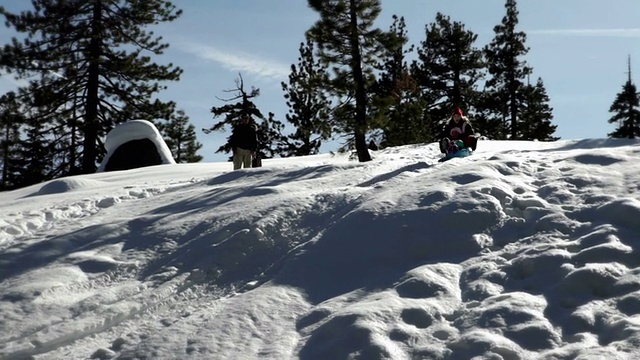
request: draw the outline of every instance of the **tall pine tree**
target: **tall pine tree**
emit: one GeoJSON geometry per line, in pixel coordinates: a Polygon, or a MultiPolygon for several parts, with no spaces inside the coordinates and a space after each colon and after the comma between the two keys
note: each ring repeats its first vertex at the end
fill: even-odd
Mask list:
{"type": "Polygon", "coordinates": [[[320,14],[320,18],[307,32],[307,37],[317,44],[319,58],[325,68],[332,68],[326,88],[332,92],[342,103],[333,115],[341,123],[343,129],[353,134],[353,142],[360,162],[371,161],[371,156],[367,148],[366,133],[369,127],[368,112],[369,101],[368,89],[375,80],[373,73],[380,58],[385,56],[391,47],[390,43],[394,37],[373,26],[381,11],[380,0],[308,0],[309,6],[320,14]]]}
{"type": "Polygon", "coordinates": [[[500,111],[495,109],[502,109],[504,104],[508,103],[506,93],[486,88],[481,92],[477,101],[474,105],[475,111],[473,118],[473,125],[476,135],[489,139],[508,139],[509,126],[506,112],[500,111]]]}
{"type": "Polygon", "coordinates": [[[325,70],[314,57],[314,46],[312,41],[308,40],[301,44],[299,49],[300,55],[298,59],[298,65],[292,64],[288,83],[282,82],[281,84],[289,111],[285,119],[294,126],[294,133],[290,134],[282,152],[282,156],[300,156],[317,154],[323,141],[331,138],[332,130],[329,117],[331,104],[325,91],[319,86],[323,81],[325,70]]]}
{"type": "Polygon", "coordinates": [[[55,167],[53,159],[55,154],[53,150],[56,144],[55,140],[44,136],[40,129],[40,125],[28,117],[26,125],[21,129],[24,133],[18,152],[18,158],[14,161],[16,173],[16,187],[23,187],[39,183],[48,180],[55,167]]]}
{"type": "Polygon", "coordinates": [[[282,155],[286,149],[287,137],[282,134],[285,126],[281,121],[275,118],[275,114],[269,111],[267,119],[263,119],[257,125],[258,149],[258,153],[261,159],[266,159],[273,158],[277,155],[282,155]]]}
{"type": "Polygon", "coordinates": [[[612,132],[607,135],[612,138],[628,138],[632,139],[640,135],[640,98],[635,85],[632,80],[631,71],[630,58],[628,61],[628,78],[621,91],[616,96],[616,98],[608,111],[615,114],[607,121],[610,123],[617,123],[617,128],[612,132]]]}
{"type": "Polygon", "coordinates": [[[477,36],[460,22],[452,22],[448,16],[438,13],[434,23],[427,26],[426,38],[418,49],[418,59],[413,64],[413,73],[423,89],[432,99],[433,103],[429,110],[430,116],[434,121],[432,125],[433,136],[439,136],[444,125],[449,119],[453,108],[460,107],[468,112],[479,97],[478,83],[483,77],[484,64],[482,51],[474,46],[477,36]]]}
{"type": "Polygon", "coordinates": [[[19,158],[18,152],[20,141],[20,128],[24,123],[24,119],[21,113],[20,106],[17,100],[15,92],[9,92],[0,97],[0,165],[2,168],[2,173],[0,181],[0,191],[7,190],[15,188],[19,180],[16,171],[16,164],[19,158]]]}
{"type": "Polygon", "coordinates": [[[507,0],[505,4],[506,14],[500,25],[494,27],[495,36],[491,42],[484,50],[488,67],[488,71],[491,76],[486,83],[489,92],[493,93],[493,99],[498,101],[488,104],[494,117],[500,119],[505,122],[503,127],[508,129],[508,135],[510,139],[518,139],[518,127],[519,113],[521,106],[525,101],[524,96],[525,81],[531,70],[521,58],[528,53],[529,48],[525,46],[526,36],[524,32],[516,30],[519,13],[517,9],[515,0],[507,0]]]}
{"type": "Polygon", "coordinates": [[[390,31],[398,40],[387,57],[383,58],[379,66],[379,73],[377,81],[372,90],[374,111],[377,113],[375,125],[379,126],[382,131],[381,138],[377,139],[382,147],[388,147],[427,142],[430,138],[430,124],[425,124],[424,117],[426,103],[421,94],[418,84],[413,78],[406,60],[406,55],[413,51],[413,45],[405,49],[408,39],[405,18],[394,15],[390,31]]]}
{"type": "MultiPolygon", "coordinates": [[[[254,103],[252,99],[257,98],[260,94],[260,89],[253,87],[249,90],[245,90],[244,79],[240,73],[239,77],[235,80],[236,88],[225,90],[225,92],[234,93],[232,97],[225,99],[217,98],[227,104],[217,107],[212,107],[210,111],[213,115],[213,119],[223,116],[222,120],[215,123],[209,128],[203,128],[202,130],[205,134],[209,134],[213,132],[224,132],[227,127],[233,128],[241,123],[241,119],[243,115],[249,115],[253,121],[254,118],[264,119],[264,116],[254,103]]],[[[228,153],[232,152],[232,148],[229,142],[231,134],[227,138],[227,142],[219,147],[215,153],[228,153]]]]}
{"type": "Polygon", "coordinates": [[[152,61],[152,56],[161,55],[168,45],[161,43],[161,38],[146,30],[147,26],[175,20],[182,13],[171,2],[163,0],[81,1],[32,0],[33,10],[16,14],[0,9],[9,25],[26,36],[20,41],[15,39],[1,50],[0,64],[10,71],[15,71],[21,78],[39,74],[41,80],[21,90],[23,97],[36,99],[33,106],[40,110],[32,116],[42,129],[48,126],[49,136],[56,130],[68,133],[67,139],[79,153],[81,172],[86,173],[94,172],[105,151],[101,146],[105,134],[119,123],[132,119],[168,119],[175,110],[175,103],[154,100],[154,95],[165,88],[160,82],[178,80],[182,70],[172,64],[158,65],[152,61]],[[81,135],[78,144],[73,144],[76,127],[81,135]]]}
{"type": "MultiPolygon", "coordinates": [[[[241,119],[243,115],[249,115],[252,122],[256,125],[258,132],[259,151],[262,158],[270,158],[274,156],[282,146],[285,137],[280,133],[284,127],[281,121],[274,119],[270,112],[268,120],[257,107],[252,99],[257,98],[260,94],[260,88],[251,87],[251,90],[245,90],[244,80],[239,73],[239,78],[235,80],[236,85],[236,89],[225,90],[225,92],[235,93],[232,97],[227,99],[218,99],[228,104],[217,107],[212,107],[211,110],[214,118],[224,116],[223,120],[217,122],[209,128],[202,129],[204,133],[208,134],[216,131],[225,131],[227,127],[234,128],[241,123],[241,119]],[[255,119],[262,120],[258,123],[255,119]]],[[[229,154],[232,150],[230,143],[231,132],[226,143],[220,146],[216,151],[218,153],[224,152],[229,154]]]]}

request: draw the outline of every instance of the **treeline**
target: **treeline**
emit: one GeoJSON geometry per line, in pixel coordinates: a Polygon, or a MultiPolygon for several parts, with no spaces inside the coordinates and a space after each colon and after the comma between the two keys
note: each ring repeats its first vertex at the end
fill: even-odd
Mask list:
{"type": "MultiPolygon", "coordinates": [[[[394,16],[390,27],[384,30],[374,26],[381,12],[381,0],[308,0],[308,6],[319,14],[319,20],[306,31],[306,41],[300,44],[298,62],[292,65],[288,81],[281,84],[289,113],[279,120],[273,112],[264,113],[253,103],[261,90],[245,85],[241,74],[224,105],[211,107],[213,118],[222,118],[203,132],[222,131],[237,124],[242,114],[250,114],[259,125],[262,158],[317,154],[323,142],[337,138],[344,140],[342,150],[353,150],[360,162],[372,159],[366,145],[371,139],[383,147],[435,141],[455,105],[463,108],[480,134],[490,139],[555,140],[552,110],[543,80],[533,76],[533,69],[524,59],[529,50],[524,32],[518,30],[518,13],[515,0],[506,0],[504,18],[495,26],[493,41],[483,46],[477,45],[477,35],[462,23],[440,13],[425,28],[425,38],[417,44],[409,44],[404,17],[394,16]]],[[[173,64],[160,65],[154,62],[169,45],[147,28],[153,25],[178,19],[182,12],[168,0],[98,0],[74,1],[32,0],[33,10],[13,14],[0,7],[7,24],[23,36],[0,49],[0,68],[21,80],[24,85],[0,97],[0,164],[2,171],[0,190],[12,189],[59,177],[94,172],[105,155],[103,143],[108,132],[118,124],[133,119],[146,119],[156,124],[178,162],[197,162],[203,158],[196,153],[201,148],[187,114],[173,102],[158,100],[157,95],[167,87],[163,83],[179,80],[183,69],[173,64]]],[[[218,152],[227,153],[231,150],[227,142],[219,147],[218,152]]]]}
{"type": "MultiPolygon", "coordinates": [[[[267,120],[251,100],[259,94],[259,89],[245,90],[243,86],[235,87],[236,96],[228,100],[233,103],[211,109],[215,118],[222,115],[223,119],[204,132],[224,130],[227,125],[233,128],[244,112],[261,120],[260,127],[269,131],[261,143],[263,157],[317,154],[323,141],[337,137],[344,139],[343,151],[354,149],[359,161],[371,160],[367,145],[372,140],[383,147],[436,141],[453,108],[460,107],[473,119],[474,128],[482,135],[490,139],[555,140],[552,110],[543,80],[532,77],[533,69],[524,59],[529,50],[526,44],[526,34],[518,29],[518,13],[515,0],[507,0],[502,23],[495,25],[493,41],[482,47],[477,44],[477,35],[462,23],[439,12],[433,22],[425,26],[425,38],[416,45],[410,45],[404,17],[394,16],[390,29],[384,30],[374,26],[381,11],[381,0],[308,0],[309,6],[318,13],[319,19],[306,33],[306,42],[301,44],[298,64],[292,65],[288,83],[282,83],[289,110],[285,120],[294,126],[295,133],[283,137],[280,131],[284,126],[282,121],[275,120],[273,114],[267,120]]],[[[219,148],[218,152],[229,152],[228,142],[219,148]]]]}
{"type": "Polygon", "coordinates": [[[171,2],[160,0],[101,0],[79,1],[31,0],[33,9],[14,14],[1,7],[0,12],[4,17],[6,25],[22,35],[0,48],[0,67],[20,80],[23,85],[14,92],[4,93],[0,99],[0,164],[2,170],[0,190],[18,188],[51,179],[76,174],[93,173],[105,155],[104,142],[107,133],[118,124],[133,119],[144,119],[154,122],[165,138],[176,160],[182,162],[199,161],[203,158],[195,153],[202,145],[196,141],[195,127],[189,124],[187,115],[171,101],[164,102],[157,99],[156,95],[167,87],[161,83],[178,80],[183,70],[174,64],[160,65],[153,62],[152,57],[161,55],[169,45],[161,42],[161,38],[146,30],[148,26],[177,19],[182,13],[171,2]]]}

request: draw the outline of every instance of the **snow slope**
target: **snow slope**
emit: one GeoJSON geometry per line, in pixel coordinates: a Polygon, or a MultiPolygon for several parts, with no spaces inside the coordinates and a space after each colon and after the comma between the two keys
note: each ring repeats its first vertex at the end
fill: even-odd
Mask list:
{"type": "Polygon", "coordinates": [[[635,359],[640,357],[640,164],[640,142],[631,140],[588,139],[552,142],[483,141],[474,155],[438,164],[437,144],[397,147],[374,152],[372,162],[358,163],[343,155],[327,154],[295,158],[264,160],[262,168],[231,171],[231,163],[177,164],[71,177],[0,194],[0,359],[601,359],[635,359]]]}

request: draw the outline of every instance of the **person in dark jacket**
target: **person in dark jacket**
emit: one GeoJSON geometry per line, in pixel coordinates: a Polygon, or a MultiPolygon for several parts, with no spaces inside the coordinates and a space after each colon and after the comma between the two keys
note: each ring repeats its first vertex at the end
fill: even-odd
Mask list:
{"type": "Polygon", "coordinates": [[[440,150],[442,153],[446,153],[450,148],[456,144],[457,140],[462,140],[462,147],[456,146],[459,148],[471,148],[472,151],[475,151],[477,143],[477,138],[475,137],[475,133],[471,124],[466,116],[464,116],[462,110],[458,107],[456,107],[449,121],[445,126],[441,135],[440,150]]]}
{"type": "Polygon", "coordinates": [[[241,119],[241,123],[235,126],[229,141],[233,154],[233,162],[234,170],[242,168],[248,168],[252,167],[252,161],[256,154],[258,144],[256,127],[250,120],[249,116],[245,114],[241,119]]]}

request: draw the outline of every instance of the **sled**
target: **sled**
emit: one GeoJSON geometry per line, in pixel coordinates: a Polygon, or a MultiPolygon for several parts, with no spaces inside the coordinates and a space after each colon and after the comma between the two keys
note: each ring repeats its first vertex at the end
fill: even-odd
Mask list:
{"type": "Polygon", "coordinates": [[[473,153],[468,148],[464,148],[457,151],[450,153],[448,153],[443,157],[439,160],[439,162],[443,162],[449,160],[453,158],[463,157],[467,157],[473,153]]]}

